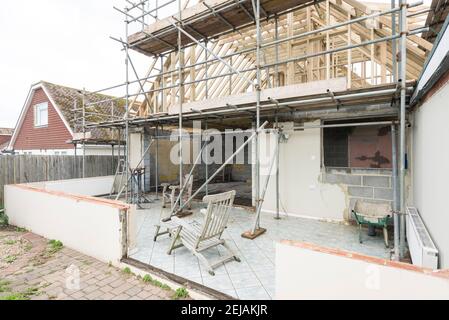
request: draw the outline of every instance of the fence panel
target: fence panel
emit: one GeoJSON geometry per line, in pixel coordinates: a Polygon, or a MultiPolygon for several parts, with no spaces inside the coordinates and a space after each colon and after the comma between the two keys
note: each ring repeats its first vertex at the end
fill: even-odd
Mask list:
{"type": "MultiPolygon", "coordinates": [[[[0,158],[0,208],[3,204],[4,194],[4,185],[11,184],[45,181],[71,179],[82,177],[82,156],[37,155],[2,155],[0,158]]],[[[115,167],[117,163],[117,157],[90,155],[85,157],[85,171],[86,177],[113,175],[115,172],[115,167]]]]}

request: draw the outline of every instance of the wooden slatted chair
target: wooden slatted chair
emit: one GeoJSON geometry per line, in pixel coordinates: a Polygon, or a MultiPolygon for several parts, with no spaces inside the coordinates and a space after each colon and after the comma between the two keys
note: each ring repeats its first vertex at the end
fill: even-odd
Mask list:
{"type": "MultiPolygon", "coordinates": [[[[163,188],[162,196],[163,204],[162,204],[165,209],[167,201],[169,202],[173,211],[174,204],[178,196],[182,186],[176,185],[172,185],[165,183],[162,184],[163,188]]],[[[187,181],[186,187],[183,192],[182,199],[183,201],[187,201],[191,197],[192,193],[193,185],[193,175],[185,174],[183,182],[187,181]]],[[[187,205],[188,208],[191,209],[191,201],[187,205]]]]}
{"type": "Polygon", "coordinates": [[[174,230],[172,242],[168,252],[169,255],[177,247],[184,246],[192,252],[206,267],[211,275],[215,275],[213,270],[219,265],[231,260],[241,261],[238,257],[226,243],[224,239],[221,238],[224,231],[227,226],[236,191],[231,191],[218,194],[205,196],[202,201],[207,203],[207,209],[203,212],[204,218],[202,222],[195,221],[189,222],[176,217],[172,217],[172,221],[179,226],[174,230]],[[227,250],[228,254],[214,262],[209,262],[203,254],[205,250],[221,245],[227,250]]]}
{"type": "MultiPolygon", "coordinates": [[[[162,197],[163,201],[162,206],[161,220],[156,226],[156,231],[153,240],[156,241],[159,236],[166,234],[170,234],[172,229],[179,227],[170,218],[170,214],[173,214],[179,207],[179,201],[175,209],[174,206],[180,191],[180,186],[174,186],[169,184],[163,183],[163,192],[162,197]],[[165,211],[164,213],[164,208],[166,208],[166,202],[170,201],[170,211],[165,211]],[[169,194],[167,189],[172,190],[169,194]]],[[[183,192],[182,198],[184,202],[190,199],[192,193],[193,183],[193,175],[186,174],[184,180],[187,181],[186,186],[183,192]]],[[[191,201],[185,205],[189,209],[191,209],[191,201]]]]}

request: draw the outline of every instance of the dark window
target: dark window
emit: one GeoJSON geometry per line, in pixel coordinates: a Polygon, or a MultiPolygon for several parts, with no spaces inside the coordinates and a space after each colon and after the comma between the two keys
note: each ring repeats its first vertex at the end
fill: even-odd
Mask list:
{"type": "Polygon", "coordinates": [[[359,126],[357,127],[335,128],[324,128],[323,140],[324,152],[324,165],[330,167],[376,168],[391,168],[391,134],[389,126],[359,126]]]}
{"type": "Polygon", "coordinates": [[[348,167],[348,134],[349,128],[325,128],[323,136],[324,150],[324,165],[330,167],[348,167]]]}

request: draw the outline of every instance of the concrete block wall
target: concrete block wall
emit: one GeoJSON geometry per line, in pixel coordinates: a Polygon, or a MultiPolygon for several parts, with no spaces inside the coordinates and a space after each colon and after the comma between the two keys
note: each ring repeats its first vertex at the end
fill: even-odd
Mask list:
{"type": "Polygon", "coordinates": [[[326,168],[323,174],[323,182],[325,183],[341,185],[345,190],[347,195],[347,210],[346,219],[350,220],[353,219],[350,210],[357,199],[374,203],[386,203],[392,205],[393,198],[392,177],[392,171],[388,169],[379,169],[337,168],[326,168]]]}

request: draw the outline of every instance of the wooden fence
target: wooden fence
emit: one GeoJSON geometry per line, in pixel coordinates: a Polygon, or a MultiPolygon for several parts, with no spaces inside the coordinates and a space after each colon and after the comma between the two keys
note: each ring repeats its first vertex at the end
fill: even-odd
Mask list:
{"type": "MultiPolygon", "coordinates": [[[[49,156],[41,155],[0,155],[0,208],[3,204],[4,185],[11,184],[70,179],[82,177],[82,156],[59,156],[53,155],[49,156]]],[[[85,177],[112,175],[115,173],[117,162],[117,157],[107,156],[86,156],[85,163],[85,177]]]]}

